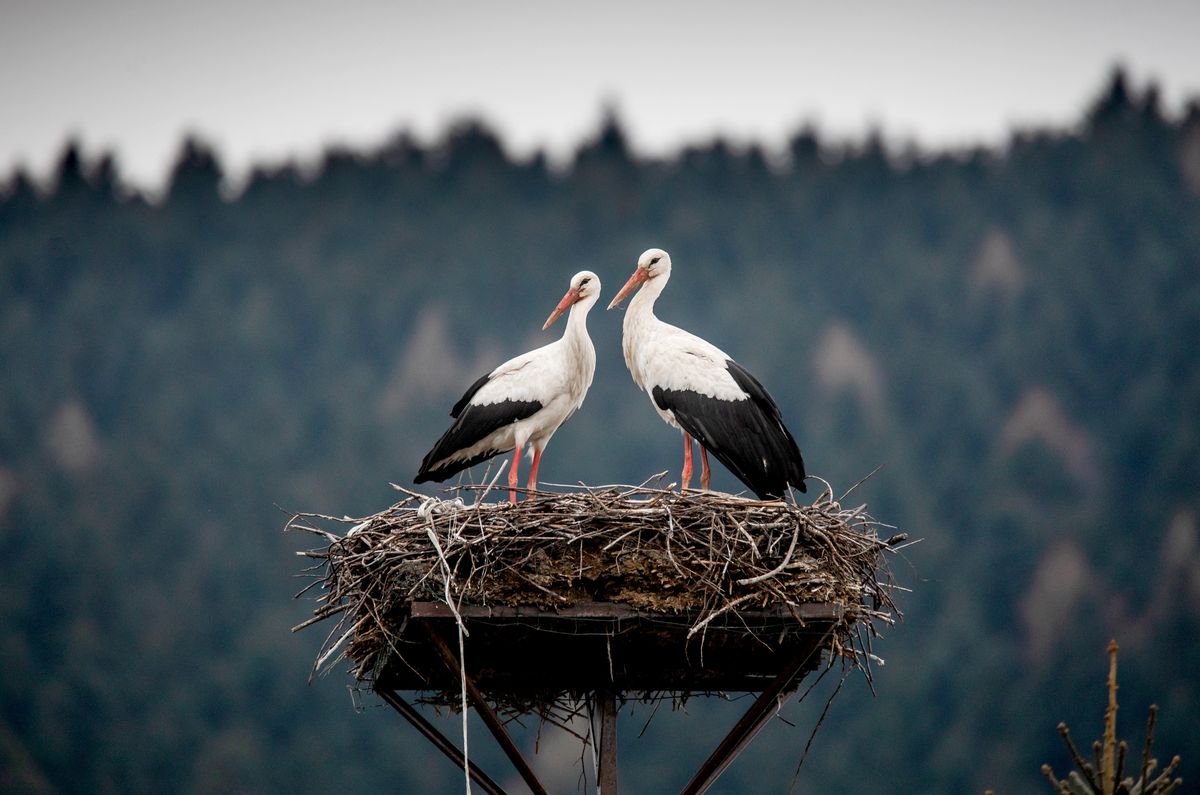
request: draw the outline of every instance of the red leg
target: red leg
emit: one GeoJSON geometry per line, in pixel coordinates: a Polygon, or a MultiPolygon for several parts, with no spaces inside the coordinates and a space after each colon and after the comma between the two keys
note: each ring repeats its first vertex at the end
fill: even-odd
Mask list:
{"type": "Polygon", "coordinates": [[[518,445],[515,449],[513,458],[508,478],[509,493],[510,503],[515,504],[517,500],[516,493],[516,489],[518,486],[518,472],[522,446],[518,445]]]}
{"type": "Polygon", "coordinates": [[[710,479],[711,473],[706,448],[700,443],[700,450],[702,466],[701,483],[702,490],[708,491],[710,487],[710,479]]]}
{"type": "Polygon", "coordinates": [[[528,488],[530,492],[529,499],[533,498],[532,492],[536,491],[538,469],[542,452],[541,450],[534,447],[534,456],[531,467],[529,478],[528,488]]]}
{"type": "Polygon", "coordinates": [[[692,437],[686,432],[683,433],[684,447],[684,460],[681,478],[681,493],[689,488],[691,478],[693,469],[692,458],[692,437]]]}

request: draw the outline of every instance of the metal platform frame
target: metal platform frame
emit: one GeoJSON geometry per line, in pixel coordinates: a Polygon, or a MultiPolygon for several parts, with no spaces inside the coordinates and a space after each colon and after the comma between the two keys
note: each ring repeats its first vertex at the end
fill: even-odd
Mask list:
{"type": "MultiPolygon", "coordinates": [[[[748,686],[729,688],[714,687],[712,678],[705,679],[697,690],[744,690],[760,694],[680,791],[682,795],[700,795],[706,792],[796,691],[804,675],[818,666],[826,638],[843,617],[840,607],[826,604],[807,604],[766,610],[729,612],[723,625],[748,626],[766,621],[790,625],[794,641],[789,655],[756,685],[741,672],[731,673],[729,681],[748,686]]],[[[468,699],[533,795],[549,795],[474,679],[461,670],[458,657],[444,637],[445,631],[456,631],[457,618],[447,605],[437,602],[412,602],[405,628],[406,637],[433,653],[453,676],[465,682],[468,699]]],[[[665,617],[662,613],[640,610],[616,603],[588,603],[557,610],[532,607],[497,607],[463,606],[457,611],[468,628],[498,626],[517,621],[535,627],[565,622],[596,622],[614,628],[627,622],[673,618],[680,627],[690,626],[688,617],[665,617]]],[[[621,693],[654,689],[640,686],[636,670],[628,680],[605,687],[576,688],[590,691],[600,717],[597,791],[605,795],[618,793],[617,741],[617,717],[621,693]]],[[[466,768],[472,780],[488,795],[504,795],[504,790],[475,764],[464,759],[461,750],[397,693],[400,688],[385,676],[375,682],[374,691],[460,769],[466,768]]],[[[684,681],[676,690],[691,690],[684,681]]],[[[401,677],[398,684],[412,684],[401,677]]]]}

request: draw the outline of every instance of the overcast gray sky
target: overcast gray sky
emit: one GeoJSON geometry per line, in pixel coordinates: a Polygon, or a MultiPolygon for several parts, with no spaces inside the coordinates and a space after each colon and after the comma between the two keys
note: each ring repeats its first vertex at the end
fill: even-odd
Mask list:
{"type": "Polygon", "coordinates": [[[1071,123],[1097,94],[1113,63],[1125,63],[1136,85],[1158,80],[1169,111],[1200,92],[1200,0],[969,3],[964,0],[800,2],[509,2],[417,3],[224,0],[134,0],[80,3],[58,0],[0,0],[0,179],[21,162],[40,176],[48,173],[68,135],[77,135],[90,155],[113,147],[126,177],[143,187],[160,184],[185,132],[194,130],[217,147],[227,168],[237,176],[252,162],[314,156],[325,143],[378,144],[401,126],[431,140],[454,118],[479,113],[500,131],[513,154],[526,154],[541,146],[562,158],[597,127],[605,102],[615,106],[639,152],[658,153],[717,134],[776,145],[805,121],[836,137],[859,137],[873,125],[894,141],[915,140],[926,147],[1002,141],[1014,125],[1071,123]]]}

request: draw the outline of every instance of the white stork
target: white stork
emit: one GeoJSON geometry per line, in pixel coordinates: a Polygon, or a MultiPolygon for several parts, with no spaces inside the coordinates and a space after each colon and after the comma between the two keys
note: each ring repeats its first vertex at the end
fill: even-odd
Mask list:
{"type": "Polygon", "coordinates": [[[542,326],[545,331],[564,311],[570,310],[563,336],[558,340],[507,361],[473,383],[450,411],[455,421],[424,458],[413,482],[441,481],[473,465],[513,449],[514,455],[508,478],[510,502],[515,503],[520,454],[527,443],[533,451],[528,488],[535,491],[541,454],[558,427],[580,407],[594,377],[595,351],[586,328],[586,316],[599,297],[602,283],[594,273],[582,270],[571,279],[570,288],[542,326]]]}
{"type": "Polygon", "coordinates": [[[623,354],[635,384],[649,395],[653,406],[666,423],[682,431],[684,442],[682,489],[687,490],[692,474],[692,437],[699,441],[702,463],[701,488],[708,491],[710,479],[708,450],[761,499],[781,499],[790,485],[805,493],[805,469],[799,448],[784,424],[778,407],[757,379],[714,345],[655,317],[654,304],[670,278],[671,260],[666,251],[652,247],[640,256],[635,271],[607,308],[612,309],[637,288],[642,287],[630,303],[623,322],[623,354]]]}

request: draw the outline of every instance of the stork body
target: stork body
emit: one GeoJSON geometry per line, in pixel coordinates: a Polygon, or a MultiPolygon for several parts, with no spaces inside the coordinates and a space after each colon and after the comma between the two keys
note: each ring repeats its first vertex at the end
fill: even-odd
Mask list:
{"type": "Polygon", "coordinates": [[[798,446],[783,422],[778,406],[756,378],[715,345],[655,317],[654,304],[670,278],[671,257],[660,248],[644,251],[632,276],[609,306],[610,310],[640,286],[624,317],[622,342],[625,361],[635,383],[650,396],[653,407],[666,423],[682,431],[684,439],[683,489],[687,490],[692,473],[692,438],[700,442],[702,467],[701,486],[707,491],[711,475],[706,452],[710,452],[761,499],[782,499],[789,485],[806,492],[804,464],[798,446]]]}
{"type": "Polygon", "coordinates": [[[586,316],[599,297],[601,283],[595,274],[585,270],[572,277],[571,286],[544,325],[543,330],[569,309],[565,332],[559,340],[506,361],[472,385],[450,411],[455,420],[422,461],[414,482],[442,481],[471,466],[508,451],[515,453],[508,477],[510,502],[515,502],[520,456],[527,443],[534,453],[527,488],[535,490],[541,454],[557,429],[581,406],[595,374],[595,350],[586,329],[586,316]]]}

